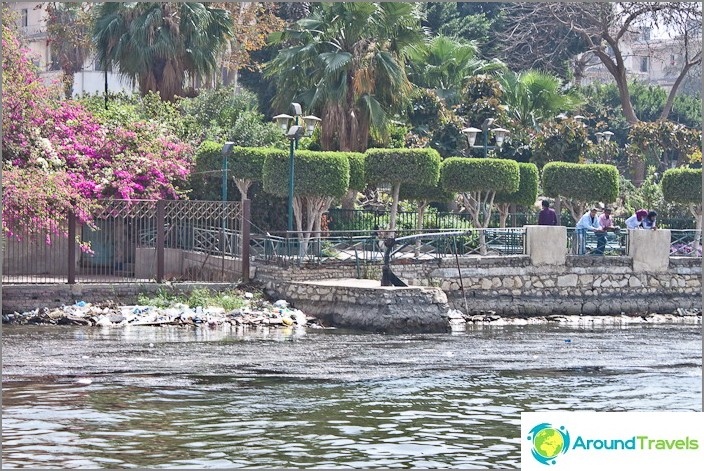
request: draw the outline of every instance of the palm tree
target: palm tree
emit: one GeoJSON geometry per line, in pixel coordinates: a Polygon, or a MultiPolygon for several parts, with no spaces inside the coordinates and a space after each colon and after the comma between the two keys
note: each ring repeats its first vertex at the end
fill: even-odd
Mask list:
{"type": "Polygon", "coordinates": [[[500,75],[499,79],[503,92],[502,100],[508,107],[509,116],[524,126],[537,127],[538,123],[544,120],[553,118],[561,112],[574,110],[582,101],[580,97],[573,92],[563,92],[561,79],[550,74],[534,70],[528,70],[520,73],[516,73],[512,71],[506,71],[500,75]]]}
{"type": "Polygon", "coordinates": [[[305,103],[308,108],[322,117],[321,143],[324,150],[366,151],[370,129],[382,130],[390,113],[398,109],[413,88],[406,75],[405,65],[409,50],[422,43],[423,37],[417,5],[409,3],[390,3],[343,2],[315,4],[311,15],[295,23],[293,28],[270,36],[271,42],[289,45],[278,52],[277,56],[265,65],[265,75],[274,79],[277,88],[273,107],[286,110],[292,100],[305,103]]]}
{"type": "Polygon", "coordinates": [[[217,69],[218,50],[225,45],[233,32],[228,12],[202,3],[179,3],[105,2],[97,7],[94,35],[98,60],[107,70],[116,67],[119,73],[126,75],[133,83],[137,83],[142,95],[150,91],[158,92],[163,100],[172,100],[183,92],[184,79],[188,76],[208,79],[217,69]]]}
{"type": "Polygon", "coordinates": [[[505,66],[500,60],[485,61],[479,58],[479,51],[475,43],[452,38],[445,36],[437,36],[421,47],[412,49],[410,53],[410,80],[419,87],[434,89],[438,96],[444,99],[448,105],[454,105],[458,103],[461,90],[467,78],[474,75],[487,73],[499,70],[505,70],[505,66]]]}

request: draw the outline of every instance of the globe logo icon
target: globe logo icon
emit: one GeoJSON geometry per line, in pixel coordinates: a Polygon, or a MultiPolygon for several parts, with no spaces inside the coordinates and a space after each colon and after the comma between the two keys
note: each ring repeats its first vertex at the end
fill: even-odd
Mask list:
{"type": "Polygon", "coordinates": [[[530,430],[528,438],[532,443],[532,456],[539,462],[546,465],[555,464],[558,455],[566,453],[569,448],[570,440],[569,434],[563,425],[557,428],[548,423],[541,423],[530,430]]]}

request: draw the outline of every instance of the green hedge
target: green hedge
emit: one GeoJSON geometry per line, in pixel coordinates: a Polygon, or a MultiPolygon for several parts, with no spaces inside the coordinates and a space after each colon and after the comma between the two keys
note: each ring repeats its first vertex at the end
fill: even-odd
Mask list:
{"type": "MultiPolygon", "coordinates": [[[[341,152],[320,152],[300,150],[295,152],[294,196],[325,196],[342,197],[348,190],[350,179],[350,164],[347,155],[341,152]]],[[[287,196],[289,187],[289,153],[284,151],[270,152],[265,159],[263,174],[264,191],[281,196],[287,196]]]]}
{"type": "Polygon", "coordinates": [[[561,162],[552,162],[544,165],[542,174],[543,190],[545,195],[554,198],[559,196],[580,201],[593,202],[599,201],[605,203],[614,202],[617,198],[619,191],[619,174],[616,166],[601,164],[577,164],[561,162]]]}
{"type": "Polygon", "coordinates": [[[349,152],[342,153],[348,157],[350,168],[350,179],[349,188],[350,190],[363,191],[366,187],[365,164],[365,153],[349,152]]]}
{"type": "Polygon", "coordinates": [[[441,159],[439,153],[433,149],[428,148],[420,149],[386,149],[374,148],[367,150],[366,155],[365,171],[367,182],[374,184],[385,183],[411,183],[425,185],[433,185],[438,183],[440,163],[441,159]]]}
{"type": "Polygon", "coordinates": [[[510,193],[517,191],[519,187],[520,173],[518,163],[512,160],[484,158],[473,158],[451,157],[444,161],[441,170],[441,184],[446,190],[459,192],[482,191],[492,191],[510,193]]]}
{"type": "Polygon", "coordinates": [[[263,167],[266,156],[272,152],[283,152],[277,149],[250,147],[241,147],[237,146],[232,148],[228,156],[228,174],[235,178],[253,181],[262,181],[263,175],[263,167]]]}
{"type": "Polygon", "coordinates": [[[518,163],[519,167],[520,177],[519,187],[516,192],[508,193],[501,192],[496,194],[494,201],[496,203],[511,203],[526,206],[533,206],[537,200],[539,175],[538,169],[536,165],[531,163],[518,163]]]}
{"type": "Polygon", "coordinates": [[[702,169],[680,168],[670,169],[664,172],[661,182],[664,200],[679,203],[696,203],[701,204],[702,200],[702,169]]]}
{"type": "MultiPolygon", "coordinates": [[[[189,198],[193,199],[212,200],[220,201],[221,197],[222,176],[220,172],[222,165],[222,144],[211,141],[204,141],[196,151],[194,168],[189,178],[191,191],[189,198]]],[[[228,188],[228,199],[233,200],[238,199],[239,193],[236,188],[228,188]]],[[[232,187],[236,185],[230,185],[232,187]]]]}
{"type": "Polygon", "coordinates": [[[439,184],[434,186],[404,183],[400,185],[399,200],[412,200],[434,202],[451,202],[455,197],[455,193],[443,189],[439,184]]]}

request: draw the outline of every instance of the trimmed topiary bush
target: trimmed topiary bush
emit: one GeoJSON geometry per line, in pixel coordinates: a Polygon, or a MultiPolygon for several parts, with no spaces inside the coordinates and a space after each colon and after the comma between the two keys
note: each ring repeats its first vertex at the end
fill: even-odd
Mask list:
{"type": "Polygon", "coordinates": [[[417,149],[407,149],[368,149],[366,153],[365,172],[368,182],[373,184],[390,183],[392,188],[392,195],[393,201],[390,216],[390,225],[389,230],[394,231],[396,227],[396,218],[398,206],[400,187],[402,183],[425,185],[435,185],[438,181],[441,157],[438,152],[431,148],[417,149]]]}
{"type": "MultiPolygon", "coordinates": [[[[481,158],[469,158],[453,157],[443,161],[440,180],[443,188],[450,191],[456,191],[460,194],[463,204],[472,217],[474,226],[480,228],[488,227],[493,209],[495,196],[497,192],[513,193],[519,189],[520,177],[520,171],[518,163],[512,160],[481,158]]],[[[480,252],[483,256],[487,251],[485,240],[485,231],[480,231],[480,252]]]]}
{"type": "MultiPolygon", "coordinates": [[[[350,177],[350,163],[344,152],[318,152],[301,150],[294,153],[294,196],[315,196],[338,197],[343,196],[349,187],[350,177]]],[[[287,196],[289,187],[289,156],[287,151],[271,151],[266,157],[263,169],[263,175],[264,191],[281,196],[287,196]]]]}
{"type": "Polygon", "coordinates": [[[518,163],[519,167],[520,177],[519,187],[517,191],[511,193],[499,192],[495,195],[494,203],[496,203],[500,214],[500,227],[505,227],[511,204],[515,204],[529,207],[533,206],[537,199],[538,193],[538,188],[539,174],[537,166],[531,163],[518,163]]]}
{"type": "Polygon", "coordinates": [[[367,183],[365,169],[366,157],[364,153],[352,152],[342,152],[340,153],[346,155],[349,161],[350,169],[350,173],[349,190],[356,191],[361,191],[365,189],[367,183]]]}
{"type": "Polygon", "coordinates": [[[494,193],[499,192],[510,193],[518,190],[520,179],[520,170],[517,162],[512,160],[452,157],[444,161],[441,171],[441,184],[446,190],[461,192],[483,192],[494,193]]]}
{"type": "Polygon", "coordinates": [[[242,200],[247,199],[249,188],[253,182],[262,181],[263,177],[263,167],[266,156],[273,152],[282,152],[281,150],[275,149],[247,147],[241,147],[237,146],[232,148],[227,157],[228,161],[228,174],[232,176],[241,194],[242,200]]]}
{"type": "Polygon", "coordinates": [[[702,229],[702,169],[682,168],[674,168],[664,172],[661,183],[663,195],[664,199],[672,202],[686,204],[696,220],[696,230],[702,229]]]}
{"type": "Polygon", "coordinates": [[[559,162],[550,162],[543,167],[542,177],[543,189],[546,196],[563,199],[571,213],[575,221],[578,221],[589,204],[600,202],[607,204],[616,200],[619,192],[619,173],[615,166],[603,164],[578,164],[559,162]]]}
{"type": "MultiPolygon", "coordinates": [[[[319,235],[321,228],[321,217],[335,198],[342,197],[348,190],[350,179],[350,165],[348,156],[341,152],[319,152],[302,150],[296,152],[294,156],[294,197],[293,206],[298,236],[301,241],[300,248],[302,257],[307,252],[308,242],[313,235],[319,235]]],[[[289,155],[285,152],[270,152],[265,159],[263,171],[264,191],[284,197],[288,195],[289,183],[289,155]]]]}

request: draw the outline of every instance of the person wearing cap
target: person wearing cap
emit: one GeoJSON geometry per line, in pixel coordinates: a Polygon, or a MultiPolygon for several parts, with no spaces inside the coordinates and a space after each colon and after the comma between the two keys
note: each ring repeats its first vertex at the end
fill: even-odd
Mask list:
{"type": "Polygon", "coordinates": [[[657,229],[656,225],[656,221],[657,213],[654,211],[650,211],[647,215],[641,222],[641,226],[645,229],[657,229]]]}
{"type": "Polygon", "coordinates": [[[627,229],[634,230],[642,227],[642,221],[647,217],[648,213],[645,209],[640,209],[632,216],[628,218],[625,222],[627,229]]]}
{"type": "Polygon", "coordinates": [[[558,225],[558,221],[556,213],[550,206],[550,202],[546,199],[542,201],[542,209],[539,214],[538,219],[538,225],[549,225],[556,226],[558,225]]]}
{"type": "Polygon", "coordinates": [[[587,231],[592,231],[598,234],[602,229],[599,224],[599,220],[597,216],[598,208],[593,208],[583,215],[578,222],[575,228],[576,230],[578,245],[578,255],[584,255],[586,251],[586,235],[587,231]]]}

